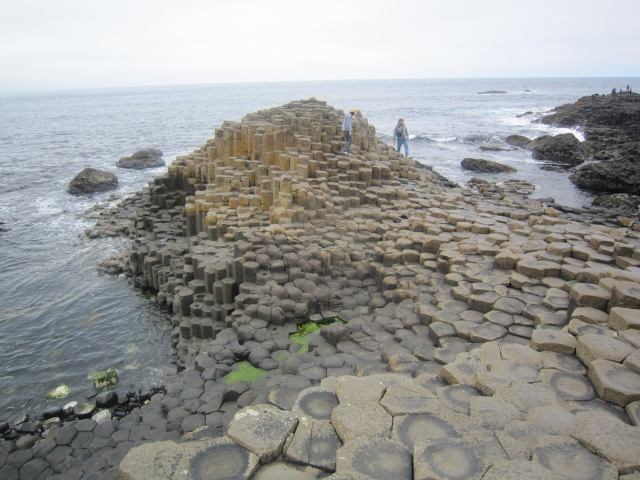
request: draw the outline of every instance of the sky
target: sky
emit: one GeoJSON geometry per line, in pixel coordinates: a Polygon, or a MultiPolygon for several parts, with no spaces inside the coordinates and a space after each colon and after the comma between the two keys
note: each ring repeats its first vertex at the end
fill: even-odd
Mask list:
{"type": "Polygon", "coordinates": [[[551,77],[640,77],[640,2],[636,0],[541,0],[524,2],[519,0],[385,0],[327,0],[310,2],[303,0],[81,0],[0,0],[0,91],[49,90],[83,88],[249,82],[355,79],[551,77]]]}

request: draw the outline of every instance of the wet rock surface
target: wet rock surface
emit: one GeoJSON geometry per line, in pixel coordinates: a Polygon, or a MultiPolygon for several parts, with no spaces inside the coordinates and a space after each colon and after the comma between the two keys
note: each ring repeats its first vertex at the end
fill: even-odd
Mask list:
{"type": "Polygon", "coordinates": [[[176,160],[148,189],[100,216],[96,229],[120,229],[132,242],[130,251],[112,260],[142,288],[155,291],[159,303],[173,313],[173,338],[178,357],[176,368],[165,375],[164,387],[120,416],[113,407],[99,409],[92,419],[64,419],[32,433],[10,434],[0,445],[0,477],[5,478],[259,478],[322,478],[563,478],[612,478],[638,470],[638,335],[640,238],[635,226],[595,211],[569,212],[504,191],[481,191],[443,187],[432,172],[377,141],[374,128],[358,114],[351,156],[340,153],[341,112],[313,99],[247,115],[240,123],[225,123],[204,147],[176,160]],[[299,324],[341,318],[306,336],[299,324]]]}

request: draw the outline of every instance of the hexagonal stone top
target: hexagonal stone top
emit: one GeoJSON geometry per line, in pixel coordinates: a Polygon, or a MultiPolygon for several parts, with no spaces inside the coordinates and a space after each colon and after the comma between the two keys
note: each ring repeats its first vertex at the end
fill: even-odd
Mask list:
{"type": "Polygon", "coordinates": [[[216,439],[188,442],[178,444],[171,441],[147,443],[131,449],[121,462],[119,469],[120,477],[124,480],[146,480],[153,478],[192,480],[201,480],[230,478],[239,479],[250,479],[257,468],[259,459],[254,455],[227,437],[221,437],[216,439]]]}
{"type": "Polygon", "coordinates": [[[617,339],[602,335],[594,334],[581,335],[578,340],[576,350],[577,357],[587,366],[594,360],[599,359],[604,359],[617,362],[621,362],[630,354],[634,351],[633,347],[617,339]]]}
{"type": "Polygon", "coordinates": [[[571,430],[571,436],[577,440],[585,447],[617,466],[620,474],[632,473],[640,468],[640,428],[628,425],[609,414],[602,412],[588,411],[576,413],[571,430]]]}
{"type": "Polygon", "coordinates": [[[385,387],[381,381],[373,377],[364,377],[342,376],[337,378],[335,392],[340,402],[359,401],[379,401],[385,391],[385,387]]]}
{"type": "Polygon", "coordinates": [[[441,479],[452,480],[478,480],[482,479],[487,467],[479,454],[472,445],[459,438],[448,438],[435,440],[424,440],[417,443],[414,449],[414,479],[419,480],[441,479]]]}
{"type": "Polygon", "coordinates": [[[338,399],[334,392],[323,387],[311,387],[302,391],[298,397],[293,407],[292,412],[300,421],[304,418],[318,420],[330,420],[332,411],[338,404],[338,399]]]}
{"type": "Polygon", "coordinates": [[[281,410],[273,405],[257,405],[244,408],[237,412],[230,424],[227,434],[230,438],[260,457],[267,459],[275,458],[279,455],[286,440],[297,424],[297,420],[291,412],[281,410]]]}
{"type": "Polygon", "coordinates": [[[626,366],[618,363],[602,359],[598,359],[591,362],[589,369],[589,376],[599,396],[605,400],[614,403],[623,407],[632,402],[640,400],[640,375],[626,366]]]}
{"type": "Polygon", "coordinates": [[[370,402],[342,403],[333,409],[331,421],[340,439],[344,442],[360,437],[365,437],[369,438],[376,437],[391,437],[392,417],[387,410],[378,403],[370,402]]]}
{"type": "MultiPolygon", "coordinates": [[[[401,442],[385,438],[368,438],[362,437],[347,442],[337,453],[336,474],[359,474],[371,480],[412,480],[412,455],[401,442]]],[[[350,478],[360,478],[358,477],[346,477],[350,478]]]]}

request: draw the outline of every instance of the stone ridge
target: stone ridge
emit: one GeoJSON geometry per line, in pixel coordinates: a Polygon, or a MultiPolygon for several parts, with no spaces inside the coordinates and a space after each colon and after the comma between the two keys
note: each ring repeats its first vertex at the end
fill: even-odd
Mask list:
{"type": "Polygon", "coordinates": [[[631,479],[640,466],[640,238],[636,231],[604,216],[568,214],[497,188],[444,188],[432,172],[380,143],[364,117],[356,116],[353,155],[340,154],[341,112],[312,99],[248,115],[239,123],[225,123],[205,146],[175,161],[144,193],[125,201],[109,215],[133,241],[124,269],[140,286],[156,291],[158,302],[173,312],[173,336],[179,355],[177,368],[165,375],[165,390],[117,421],[106,408],[98,416],[50,428],[42,440],[0,445],[0,475],[30,478],[119,478],[131,480],[154,478],[286,478],[530,479],[631,479]],[[326,325],[309,342],[307,352],[289,338],[301,322],[338,316],[346,323],[326,325]],[[267,373],[260,380],[225,385],[221,380],[243,360],[267,373]]]}

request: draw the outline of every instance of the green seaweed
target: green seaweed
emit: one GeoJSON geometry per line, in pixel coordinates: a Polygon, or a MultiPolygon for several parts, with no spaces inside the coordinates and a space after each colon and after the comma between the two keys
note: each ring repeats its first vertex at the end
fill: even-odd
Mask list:
{"type": "Polygon", "coordinates": [[[45,395],[45,399],[49,400],[56,399],[66,398],[69,394],[70,392],[70,388],[66,385],[61,385],[55,389],[45,395]]]}
{"type": "Polygon", "coordinates": [[[101,371],[93,372],[91,376],[95,388],[116,384],[118,380],[117,373],[115,369],[112,368],[106,371],[101,371]]]}
{"type": "Polygon", "coordinates": [[[301,344],[301,346],[297,353],[302,354],[306,353],[308,350],[308,345],[310,340],[314,335],[318,334],[322,327],[326,325],[331,325],[337,323],[344,324],[345,322],[338,317],[329,317],[318,321],[314,321],[310,320],[299,325],[297,333],[291,334],[289,338],[292,342],[301,344]]]}
{"type": "Polygon", "coordinates": [[[243,381],[249,383],[253,382],[267,375],[267,372],[261,369],[255,367],[248,362],[247,361],[236,364],[236,369],[222,378],[223,383],[230,384],[239,381],[243,381]]]}
{"type": "Polygon", "coordinates": [[[295,334],[290,335],[290,340],[295,343],[298,343],[302,345],[300,349],[295,353],[303,354],[308,351],[308,346],[310,339],[310,335],[306,334],[295,333],[295,334]]]}

